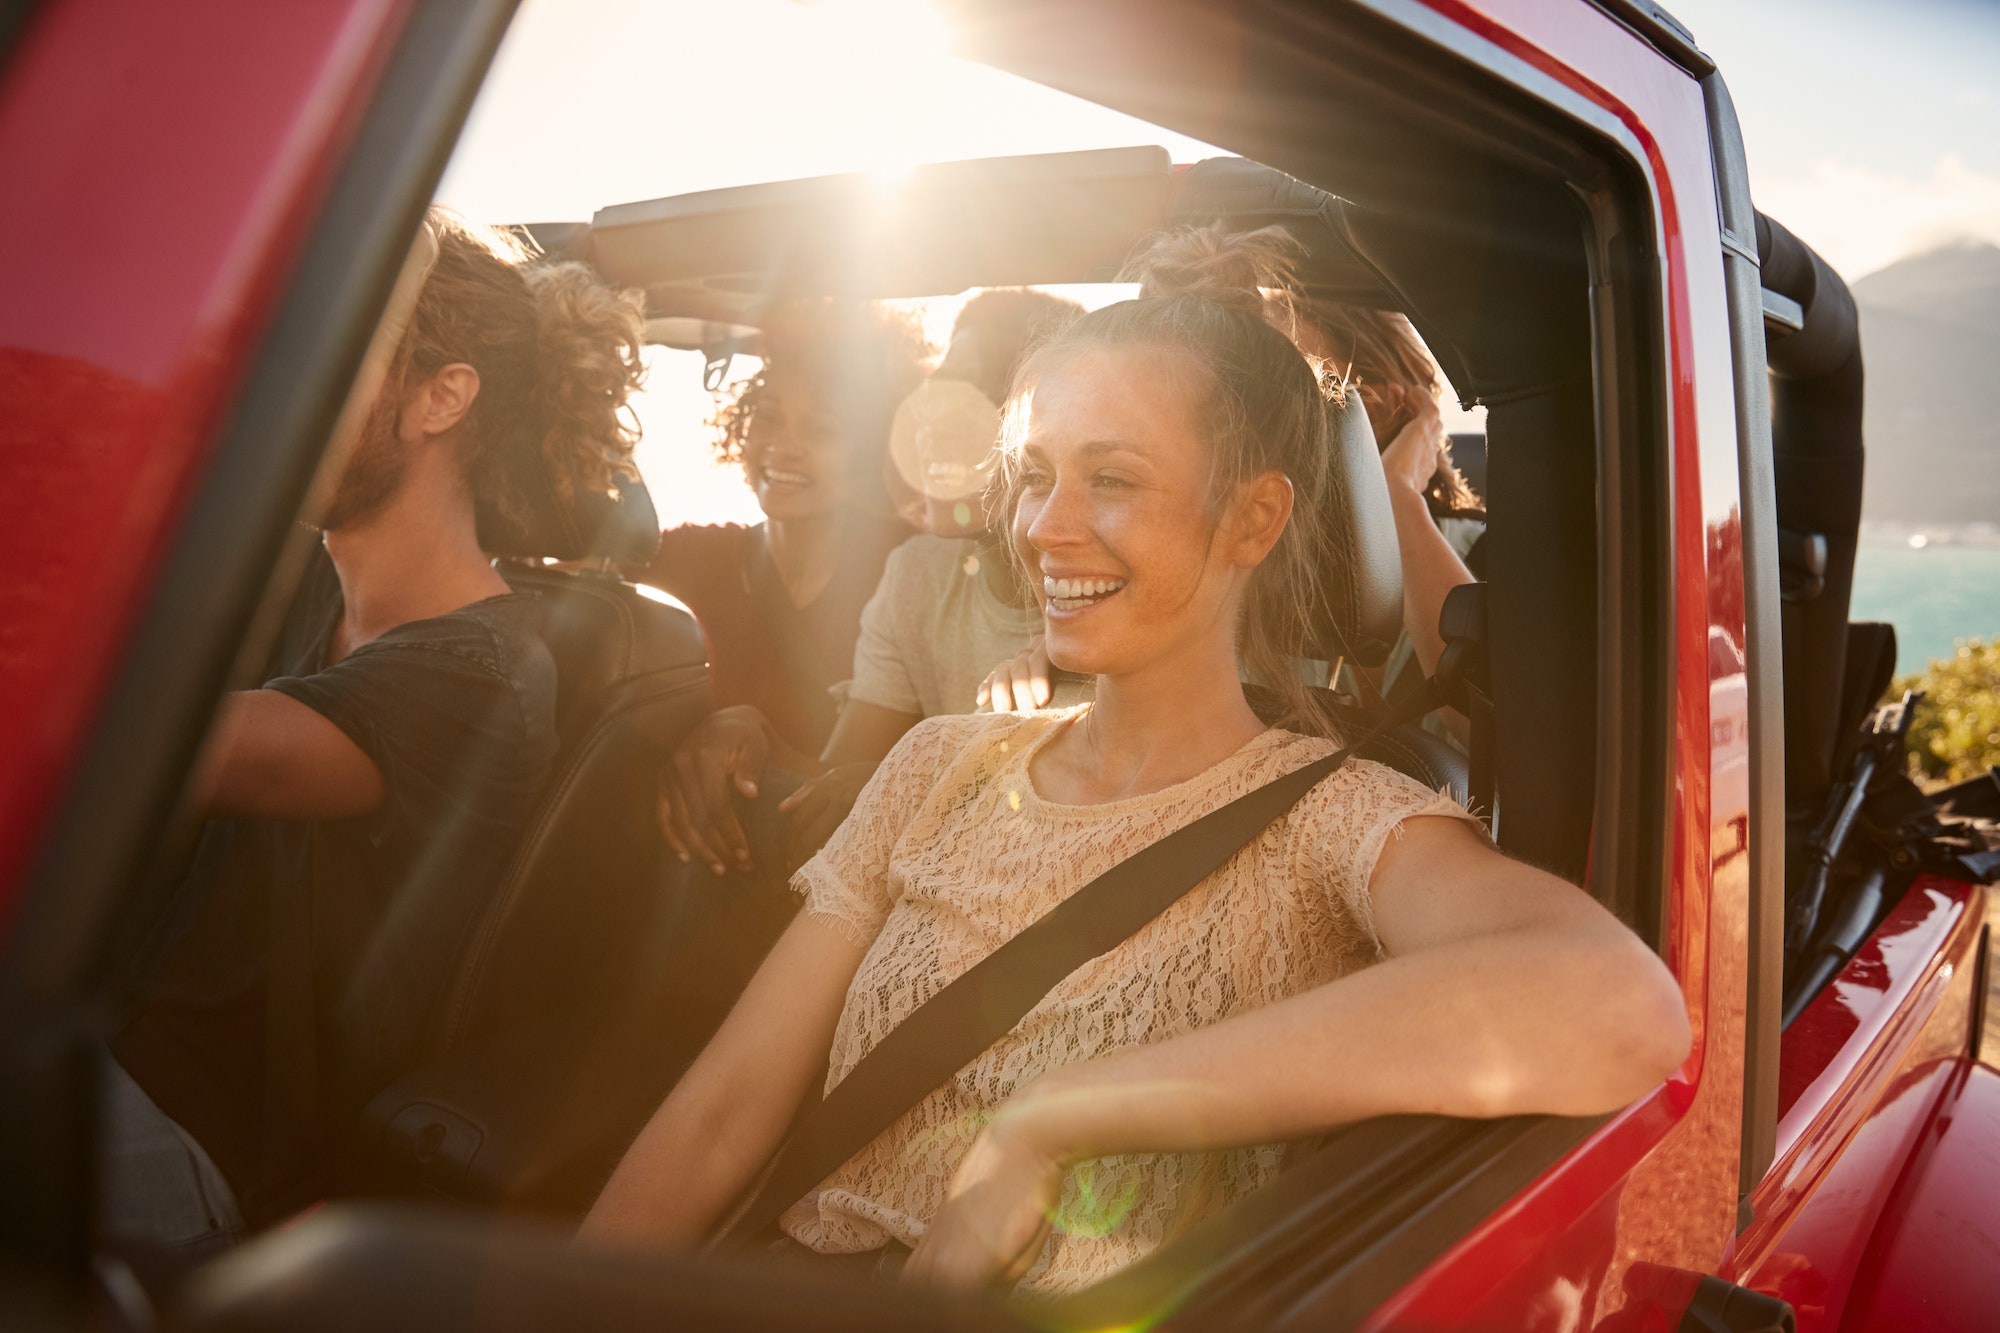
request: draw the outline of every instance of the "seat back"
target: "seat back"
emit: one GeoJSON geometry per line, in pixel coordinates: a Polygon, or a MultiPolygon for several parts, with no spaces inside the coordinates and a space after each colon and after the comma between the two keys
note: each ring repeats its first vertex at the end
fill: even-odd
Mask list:
{"type": "Polygon", "coordinates": [[[673,747],[707,711],[707,664],[700,632],[687,612],[647,598],[613,575],[524,568],[506,571],[515,589],[537,594],[544,608],[544,636],[557,663],[560,748],[551,783],[524,829],[511,864],[465,942],[436,1039],[437,1049],[451,1049],[475,1037],[563,1010],[585,1011],[616,1002],[637,963],[637,951],[655,902],[662,850],[655,809],[658,772],[673,747]]]}
{"type": "MultiPolygon", "coordinates": [[[[1864,364],[1856,308],[1847,285],[1825,260],[1778,223],[1759,213],[1755,222],[1764,287],[1799,303],[1803,322],[1797,330],[1767,329],[1774,491],[1783,599],[1780,611],[1784,705],[1786,806],[1794,834],[1788,869],[1794,880],[1802,872],[1803,838],[1817,822],[1839,773],[1835,757],[1851,744],[1856,717],[1843,706],[1850,653],[1848,619],[1862,505],[1864,364]]],[[[1864,649],[1861,662],[1865,682],[1870,654],[1864,649]]]]}
{"type": "MultiPolygon", "coordinates": [[[[1327,598],[1315,625],[1316,653],[1328,662],[1341,658],[1368,668],[1380,665],[1391,652],[1402,626],[1402,570],[1391,503],[1374,436],[1358,395],[1350,394],[1334,408],[1329,446],[1335,503],[1341,506],[1331,530],[1337,547],[1327,598]]],[[[1177,171],[1166,218],[1170,225],[1224,220],[1232,230],[1281,225],[1310,257],[1313,299],[1352,300],[1377,306],[1388,296],[1374,273],[1360,263],[1343,236],[1339,220],[1340,201],[1281,172],[1241,158],[1210,158],[1177,171]]]]}
{"type": "Polygon", "coordinates": [[[657,776],[674,748],[708,710],[708,675],[702,638],[693,618],[607,573],[560,571],[532,563],[505,567],[514,588],[538,595],[544,610],[544,638],[557,664],[559,749],[548,787],[522,828],[511,862],[465,930],[422,1062],[373,1095],[343,1152],[339,1189],[364,1194],[442,1193],[512,1206],[574,1211],[586,1204],[638,1121],[657,1101],[692,1045],[660,1009],[661,978],[683,971],[690,894],[681,865],[666,857],[656,815],[657,776]]]}

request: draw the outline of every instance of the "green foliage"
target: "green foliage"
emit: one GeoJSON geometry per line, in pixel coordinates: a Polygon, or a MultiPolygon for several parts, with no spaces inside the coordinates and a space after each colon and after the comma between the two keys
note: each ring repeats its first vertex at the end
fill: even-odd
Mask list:
{"type": "Polygon", "coordinates": [[[1904,689],[1920,689],[1928,696],[1918,708],[1910,734],[1912,774],[1926,786],[1944,785],[1979,775],[2000,762],[2000,638],[1990,641],[1960,640],[1952,657],[1933,661],[1925,671],[1895,681],[1891,690],[1897,697],[1904,689]]]}

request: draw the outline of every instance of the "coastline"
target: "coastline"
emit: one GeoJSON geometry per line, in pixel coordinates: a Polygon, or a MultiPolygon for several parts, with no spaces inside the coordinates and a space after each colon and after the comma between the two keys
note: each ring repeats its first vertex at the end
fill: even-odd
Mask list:
{"type": "Polygon", "coordinates": [[[1885,621],[1897,627],[1898,676],[1921,671],[1930,661],[1951,656],[1961,639],[2000,639],[2000,525],[1983,524],[1949,527],[1874,523],[1864,525],[1857,554],[1850,617],[1858,621],[1885,621]]]}

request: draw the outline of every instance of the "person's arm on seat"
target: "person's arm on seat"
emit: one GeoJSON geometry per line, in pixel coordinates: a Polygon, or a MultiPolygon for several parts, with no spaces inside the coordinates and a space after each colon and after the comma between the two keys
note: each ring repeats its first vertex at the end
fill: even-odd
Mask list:
{"type": "Polygon", "coordinates": [[[716,710],[697,724],[677,748],[660,775],[658,815],[667,845],[684,864],[698,857],[718,876],[730,868],[748,869],[752,863],[749,842],[735,811],[734,796],[754,799],[767,767],[772,764],[802,775],[818,774],[822,767],[818,759],[793,748],[777,734],[760,710],[751,705],[738,705],[716,710]]]}
{"type": "Polygon", "coordinates": [[[273,689],[232,692],[223,701],[193,779],[193,802],[204,814],[288,820],[332,820],[371,813],[381,807],[386,790],[377,764],[336,724],[311,707],[273,689]]]}
{"type": "Polygon", "coordinates": [[[826,1073],[828,1052],[847,991],[866,949],[816,916],[800,915],[779,940],[711,1042],[664,1101],[623,1158],[578,1231],[579,1240],[678,1249],[699,1244],[753,1180],[781,1142],[801,1101],[826,1073]]]}
{"type": "Polygon", "coordinates": [[[1406,395],[1416,413],[1383,451],[1381,460],[1388,483],[1403,570],[1404,624],[1416,657],[1426,677],[1433,673],[1444,647],[1438,628],[1442,604],[1452,588],[1476,581],[1432,518],[1424,492],[1439,466],[1444,440],[1437,403],[1426,393],[1406,395]]]}
{"type": "Polygon", "coordinates": [[[1368,884],[1385,960],[1321,987],[1189,1034],[1046,1072],[1003,1104],[957,1170],[946,1201],[904,1272],[908,1280],[968,1288],[1025,1272],[1039,1252],[1065,1171],[1077,1161],[1117,1154],[1205,1150],[1287,1140],[1372,1116],[1410,1112],[1479,1117],[1534,1113],[1588,1116],[1619,1108],[1661,1082],[1686,1056],[1692,1039],[1681,988],[1658,957],[1595,900],[1555,876],[1506,858],[1459,821],[1419,816],[1387,840],[1368,884]]]}

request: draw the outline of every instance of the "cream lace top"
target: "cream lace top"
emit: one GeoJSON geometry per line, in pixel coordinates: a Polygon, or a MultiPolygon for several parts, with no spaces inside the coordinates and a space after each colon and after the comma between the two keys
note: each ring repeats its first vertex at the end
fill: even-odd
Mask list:
{"type": "MultiPolygon", "coordinates": [[[[795,1240],[826,1254],[919,1241],[987,1114],[1043,1070],[1177,1035],[1318,986],[1378,958],[1367,885],[1383,842],[1404,818],[1432,814],[1471,818],[1455,801],[1383,766],[1356,760],[1320,783],[1294,810],[1133,937],[1065,979],[1011,1031],[785,1213],[780,1224],[795,1240]]],[[[794,879],[809,913],[869,947],[848,991],[831,1048],[826,1089],[836,1086],[880,1039],[925,1000],[1093,877],[1169,831],[1335,748],[1326,740],[1270,729],[1203,774],[1153,794],[1086,807],[1048,803],[1033,790],[1027,765],[1035,750],[1089,707],[1057,713],[938,716],[918,724],[885,760],[838,831],[794,879]]],[[[1082,1163],[1065,1182],[1052,1236],[1019,1293],[1054,1296],[1106,1277],[1277,1174],[1283,1149],[1270,1145],[1223,1152],[1121,1156],[1082,1163]]]]}

